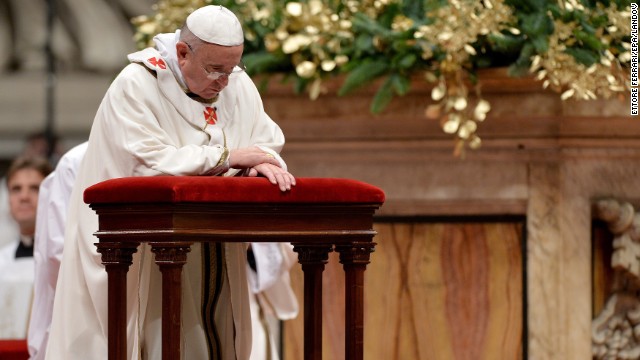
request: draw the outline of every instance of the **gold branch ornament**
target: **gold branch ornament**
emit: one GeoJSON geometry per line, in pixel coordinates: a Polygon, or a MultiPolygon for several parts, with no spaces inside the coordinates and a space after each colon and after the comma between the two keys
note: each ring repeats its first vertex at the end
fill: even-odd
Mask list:
{"type": "Polygon", "coordinates": [[[382,0],[314,0],[298,1],[276,0],[160,0],[154,7],[154,14],[131,19],[136,28],[135,41],[140,48],[151,45],[154,34],[174,31],[195,8],[210,4],[221,4],[235,12],[243,24],[245,32],[245,62],[251,74],[284,74],[287,79],[292,80],[297,91],[306,91],[313,100],[323,93],[322,80],[341,74],[345,75],[339,94],[343,95],[376,79],[384,79],[373,98],[371,108],[374,113],[381,111],[394,96],[401,96],[410,90],[411,81],[421,79],[432,84],[431,99],[425,99],[425,117],[439,120],[444,133],[451,134],[455,141],[454,155],[463,156],[466,148],[476,149],[482,145],[477,128],[488,116],[492,106],[480,93],[481,80],[475,75],[478,69],[495,66],[509,66],[511,75],[533,74],[543,87],[559,93],[562,100],[587,100],[620,96],[630,89],[628,74],[631,59],[630,48],[630,0],[589,1],[569,0],[540,0],[525,2],[498,0],[450,0],[446,1],[382,0]]]}
{"type": "Polygon", "coordinates": [[[281,23],[274,32],[265,36],[265,49],[271,53],[281,51],[284,55],[291,55],[291,61],[296,73],[300,78],[309,80],[311,84],[308,90],[311,99],[317,99],[322,91],[321,82],[324,77],[348,62],[349,58],[341,53],[344,45],[353,43],[354,35],[351,30],[352,24],[350,20],[353,11],[358,11],[357,2],[351,2],[341,12],[335,12],[323,2],[318,0],[305,3],[299,2],[290,2],[286,4],[283,18],[281,23]]]}
{"type": "Polygon", "coordinates": [[[513,25],[516,21],[511,10],[502,0],[466,1],[451,0],[449,6],[438,9],[429,16],[435,19],[433,24],[421,26],[414,35],[423,48],[423,59],[433,58],[433,44],[437,44],[445,53],[444,60],[434,63],[434,68],[426,72],[425,79],[436,84],[431,93],[431,99],[439,103],[427,107],[425,113],[427,117],[440,119],[442,128],[445,133],[454,134],[456,138],[454,154],[462,156],[466,143],[473,149],[480,147],[482,139],[475,133],[479,123],[484,121],[491,107],[487,100],[482,99],[478,86],[475,90],[478,99],[474,104],[470,104],[467,73],[469,68],[470,58],[479,52],[471,45],[477,42],[478,37],[493,34],[499,35],[503,30],[508,29],[513,32],[517,32],[513,25]]]}
{"type": "Polygon", "coordinates": [[[530,72],[536,75],[537,80],[543,81],[543,87],[548,88],[561,93],[561,99],[566,100],[572,98],[580,100],[593,100],[599,97],[610,98],[631,88],[624,64],[631,61],[630,43],[624,40],[631,32],[629,11],[620,11],[612,5],[606,8],[599,3],[594,9],[586,8],[575,0],[559,2],[566,11],[581,11],[587,13],[589,17],[606,16],[609,20],[609,25],[598,30],[597,35],[602,44],[602,57],[591,65],[587,65],[577,62],[575,57],[570,55],[566,52],[567,48],[576,45],[580,40],[576,35],[578,23],[574,22],[566,23],[558,20],[554,22],[555,31],[549,38],[549,49],[546,53],[533,56],[530,72]],[[623,51],[618,51],[610,45],[620,43],[623,51]]]}

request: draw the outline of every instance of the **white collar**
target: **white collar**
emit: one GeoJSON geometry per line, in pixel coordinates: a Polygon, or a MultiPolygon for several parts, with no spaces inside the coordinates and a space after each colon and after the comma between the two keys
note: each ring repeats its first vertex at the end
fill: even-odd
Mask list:
{"type": "Polygon", "coordinates": [[[20,240],[24,246],[29,247],[33,246],[33,242],[34,242],[33,236],[25,235],[20,235],[20,240]]]}
{"type": "Polygon", "coordinates": [[[176,33],[164,33],[156,35],[153,39],[156,45],[156,48],[166,63],[183,89],[188,89],[178,63],[176,45],[180,38],[180,30],[176,30],[176,33]]]}

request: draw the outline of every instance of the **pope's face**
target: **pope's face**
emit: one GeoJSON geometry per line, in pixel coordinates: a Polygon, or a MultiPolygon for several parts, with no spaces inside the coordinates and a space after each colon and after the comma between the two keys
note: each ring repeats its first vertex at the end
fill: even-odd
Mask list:
{"type": "Polygon", "coordinates": [[[240,62],[243,50],[243,45],[235,46],[223,46],[206,43],[194,48],[193,46],[184,42],[178,42],[177,47],[178,61],[185,81],[190,91],[206,99],[211,99],[215,97],[228,85],[229,75],[240,62]]]}
{"type": "MultiPolygon", "coordinates": [[[[39,171],[29,168],[25,168],[15,172],[7,182],[9,193],[9,199],[10,213],[19,225],[21,232],[31,232],[35,226],[38,196],[40,183],[43,181],[43,176],[39,171]]],[[[23,235],[31,235],[26,233],[23,235]]]]}

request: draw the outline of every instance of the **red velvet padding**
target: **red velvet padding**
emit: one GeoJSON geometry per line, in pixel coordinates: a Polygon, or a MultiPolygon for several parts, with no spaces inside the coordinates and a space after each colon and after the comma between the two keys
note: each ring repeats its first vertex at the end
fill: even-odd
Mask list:
{"type": "Polygon", "coordinates": [[[283,202],[296,203],[377,203],[382,204],[385,199],[384,191],[367,183],[349,179],[333,178],[296,178],[297,185],[287,192],[281,192],[277,186],[270,183],[265,177],[216,177],[194,176],[158,176],[156,177],[128,177],[107,180],[87,188],[84,193],[84,203],[155,202],[226,202],[245,203],[250,202],[273,203],[283,202]]]}
{"type": "Polygon", "coordinates": [[[27,340],[0,340],[0,360],[27,360],[29,357],[27,344],[27,340]]]}

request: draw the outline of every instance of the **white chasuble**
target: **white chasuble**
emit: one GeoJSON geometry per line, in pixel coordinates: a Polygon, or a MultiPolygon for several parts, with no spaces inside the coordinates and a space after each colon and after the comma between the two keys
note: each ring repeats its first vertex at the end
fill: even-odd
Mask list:
{"type": "MultiPolygon", "coordinates": [[[[237,170],[228,170],[228,150],[255,145],[277,154],[284,144],[284,137],[280,129],[265,112],[255,85],[245,73],[233,75],[215,103],[203,104],[188,97],[157,50],[149,48],[129,56],[131,63],[116,77],[105,95],[94,119],[85,156],[79,168],[76,183],[72,191],[65,230],[64,255],[59,274],[46,359],[107,359],[107,276],[94,244],[99,240],[92,235],[98,228],[97,215],[83,201],[83,192],[87,187],[107,179],[131,176],[184,175],[235,175],[237,170]]],[[[246,246],[242,244],[225,244],[216,252],[204,255],[200,245],[193,245],[183,272],[183,297],[182,346],[184,359],[208,359],[212,345],[203,330],[202,309],[204,281],[202,260],[211,261],[212,257],[224,265],[218,302],[214,315],[222,359],[248,359],[251,346],[251,329],[246,268],[246,246]]],[[[160,352],[161,276],[148,246],[140,245],[127,276],[127,315],[128,359],[158,359],[160,352]]]]}

